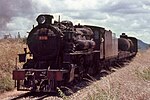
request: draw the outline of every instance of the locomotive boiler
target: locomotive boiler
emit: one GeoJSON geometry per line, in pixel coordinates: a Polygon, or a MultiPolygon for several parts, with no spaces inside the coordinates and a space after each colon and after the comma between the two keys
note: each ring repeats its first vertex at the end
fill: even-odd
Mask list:
{"type": "Polygon", "coordinates": [[[19,69],[15,69],[13,72],[13,78],[15,81],[18,90],[38,91],[47,92],[55,92],[57,87],[60,87],[75,81],[81,79],[87,75],[94,75],[98,73],[104,66],[108,66],[110,63],[135,56],[137,52],[137,39],[133,37],[129,37],[123,33],[118,40],[113,32],[111,30],[107,30],[101,27],[89,25],[75,25],[70,21],[64,20],[66,21],[52,21],[53,15],[43,14],[37,17],[38,25],[31,30],[27,38],[27,43],[29,51],[28,53],[27,48],[24,48],[24,53],[19,55],[19,62],[24,62],[23,68],[19,69]],[[30,58],[26,58],[29,54],[30,58]]]}

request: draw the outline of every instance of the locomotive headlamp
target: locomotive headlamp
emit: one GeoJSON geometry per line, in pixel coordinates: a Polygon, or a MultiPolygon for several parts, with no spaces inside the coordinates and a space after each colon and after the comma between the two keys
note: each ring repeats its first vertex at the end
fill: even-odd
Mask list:
{"type": "Polygon", "coordinates": [[[36,20],[37,20],[37,21],[39,25],[46,24],[52,24],[52,20],[53,16],[51,15],[45,14],[41,14],[43,15],[39,15],[36,20]]]}
{"type": "Polygon", "coordinates": [[[46,20],[45,16],[40,16],[37,18],[37,22],[40,24],[44,24],[46,21],[46,20]]]}

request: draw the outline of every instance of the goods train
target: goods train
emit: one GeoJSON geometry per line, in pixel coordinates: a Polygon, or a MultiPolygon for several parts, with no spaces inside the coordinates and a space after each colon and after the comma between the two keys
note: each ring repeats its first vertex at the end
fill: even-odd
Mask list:
{"type": "Polygon", "coordinates": [[[55,92],[57,87],[60,87],[75,81],[75,80],[79,80],[86,76],[87,74],[91,75],[95,75],[101,70],[105,67],[109,67],[110,64],[125,59],[131,58],[135,56],[137,52],[137,39],[134,37],[130,37],[123,33],[120,36],[120,38],[116,38],[115,34],[111,30],[107,30],[101,27],[89,25],[75,25],[70,21],[67,20],[63,21],[52,21],[53,17],[52,15],[44,14],[40,14],[37,18],[38,25],[31,30],[27,38],[27,43],[29,51],[27,51],[27,48],[24,48],[24,54],[19,54],[19,62],[24,62],[23,66],[22,68],[18,67],[13,72],[13,80],[15,80],[17,90],[37,91],[48,92],[55,92]],[[28,55],[31,58],[27,58],[28,55]]]}

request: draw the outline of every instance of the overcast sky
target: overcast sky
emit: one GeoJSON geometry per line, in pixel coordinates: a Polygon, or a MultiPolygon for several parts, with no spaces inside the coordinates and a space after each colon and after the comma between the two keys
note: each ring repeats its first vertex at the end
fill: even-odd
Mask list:
{"type": "Polygon", "coordinates": [[[61,15],[61,20],[70,20],[74,22],[76,24],[80,23],[83,24],[88,24],[100,26],[112,31],[117,34],[117,36],[123,32],[124,32],[131,36],[134,36],[142,40],[147,43],[150,43],[150,1],[148,0],[0,0],[0,34],[6,33],[17,34],[17,32],[20,32],[23,36],[31,29],[33,24],[35,25],[37,24],[35,20],[36,17],[41,13],[46,13],[53,14],[55,18],[55,20],[58,20],[58,16],[61,15]]]}

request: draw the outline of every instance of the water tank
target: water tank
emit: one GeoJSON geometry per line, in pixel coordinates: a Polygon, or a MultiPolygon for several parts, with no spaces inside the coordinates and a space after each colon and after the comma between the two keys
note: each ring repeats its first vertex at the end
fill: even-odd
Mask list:
{"type": "Polygon", "coordinates": [[[128,51],[131,47],[132,42],[131,44],[132,41],[128,41],[130,40],[123,38],[119,38],[118,41],[118,49],[122,51],[128,51]]]}

